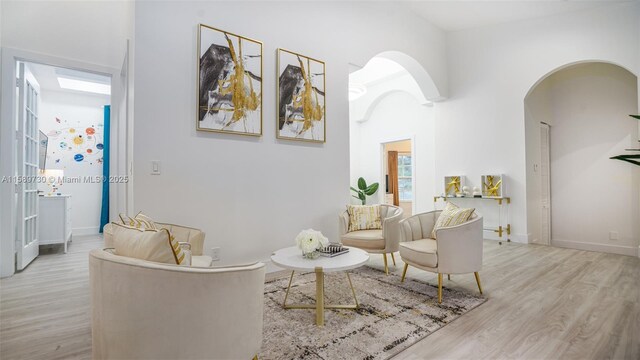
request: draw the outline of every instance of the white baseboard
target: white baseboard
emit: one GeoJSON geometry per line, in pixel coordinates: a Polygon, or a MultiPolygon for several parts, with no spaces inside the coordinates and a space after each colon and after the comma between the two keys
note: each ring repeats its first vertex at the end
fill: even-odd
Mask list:
{"type": "Polygon", "coordinates": [[[98,235],[99,233],[99,226],[97,227],[88,227],[72,228],[72,234],[75,236],[94,235],[98,235]]]}
{"type": "Polygon", "coordinates": [[[625,255],[632,256],[639,256],[640,248],[636,248],[635,246],[626,246],[606,244],[591,243],[587,243],[568,240],[552,240],[551,243],[554,246],[566,248],[609,253],[625,255]]]}

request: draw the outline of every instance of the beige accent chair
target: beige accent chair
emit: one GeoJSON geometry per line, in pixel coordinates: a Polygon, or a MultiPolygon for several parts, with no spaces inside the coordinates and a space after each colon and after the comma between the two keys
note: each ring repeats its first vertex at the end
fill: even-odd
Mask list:
{"type": "Polygon", "coordinates": [[[482,268],[483,246],[483,217],[474,213],[468,221],[459,225],[441,228],[436,230],[437,240],[430,237],[432,231],[441,211],[432,211],[408,217],[400,222],[404,241],[399,244],[400,255],[405,264],[401,281],[404,281],[409,264],[420,269],[438,274],[438,302],[442,303],[442,274],[461,274],[473,272],[481,295],[482,293],[479,272],[482,268]]]}
{"type": "Polygon", "coordinates": [[[379,254],[383,254],[385,272],[388,276],[387,254],[391,254],[392,259],[394,266],[396,265],[395,258],[393,253],[399,251],[400,233],[399,222],[402,218],[403,210],[399,207],[391,205],[381,204],[380,209],[382,224],[382,229],[374,230],[361,230],[348,232],[349,226],[349,215],[346,210],[339,215],[339,234],[342,245],[355,247],[371,253],[379,254]]]}
{"type": "Polygon", "coordinates": [[[256,358],[262,343],[265,268],[263,263],[235,267],[213,268],[198,268],[159,263],[115,255],[109,251],[96,249],[90,252],[89,259],[92,311],[92,339],[93,359],[247,359],[256,358]]]}
{"type": "MultiPolygon", "coordinates": [[[[194,228],[166,223],[155,223],[158,228],[167,228],[173,236],[175,236],[177,241],[183,244],[189,244],[188,248],[191,252],[191,266],[196,267],[210,267],[212,264],[212,257],[207,255],[203,255],[203,250],[205,235],[203,231],[194,228]]],[[[104,236],[105,248],[113,248],[113,225],[109,223],[105,225],[103,232],[104,236]]]]}

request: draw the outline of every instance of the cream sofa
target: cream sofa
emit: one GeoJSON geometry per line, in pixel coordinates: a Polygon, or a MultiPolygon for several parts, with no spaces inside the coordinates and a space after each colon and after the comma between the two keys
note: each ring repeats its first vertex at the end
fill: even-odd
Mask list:
{"type": "MultiPolygon", "coordinates": [[[[203,250],[205,234],[204,232],[198,229],[177,225],[165,223],[156,223],[158,228],[165,228],[169,230],[173,236],[175,236],[177,241],[189,244],[192,256],[191,262],[191,266],[196,267],[208,267],[212,265],[212,257],[207,255],[203,255],[203,250]]],[[[113,248],[113,225],[110,223],[105,225],[103,232],[104,236],[105,248],[113,248]]]]}
{"type": "Polygon", "coordinates": [[[400,244],[400,255],[405,264],[401,281],[404,281],[409,264],[410,265],[426,271],[438,273],[438,302],[442,303],[442,275],[474,273],[480,293],[482,294],[479,272],[482,268],[483,248],[483,217],[474,213],[468,221],[459,225],[436,229],[436,239],[431,238],[431,233],[439,216],[442,211],[431,211],[408,217],[400,222],[403,240],[400,244]]]}
{"type": "Polygon", "coordinates": [[[387,254],[391,254],[391,256],[395,267],[395,258],[393,254],[399,250],[400,233],[399,222],[402,217],[403,210],[399,207],[384,204],[380,206],[380,211],[382,222],[382,229],[374,230],[362,230],[349,232],[349,215],[346,210],[339,215],[339,233],[342,244],[362,249],[370,253],[383,254],[385,272],[388,276],[387,254]]]}
{"type": "Polygon", "coordinates": [[[250,359],[259,353],[262,341],[263,313],[263,298],[265,275],[264,264],[260,263],[244,266],[220,268],[198,268],[150,262],[116,255],[107,250],[92,250],[89,256],[92,314],[92,346],[94,359],[250,359]]]}

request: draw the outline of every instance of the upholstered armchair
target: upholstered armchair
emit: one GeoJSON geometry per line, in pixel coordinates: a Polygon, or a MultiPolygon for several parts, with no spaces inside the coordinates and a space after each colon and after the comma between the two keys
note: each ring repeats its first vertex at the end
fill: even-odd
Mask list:
{"type": "Polygon", "coordinates": [[[468,221],[459,225],[436,229],[436,239],[431,238],[432,231],[441,211],[432,211],[412,216],[401,221],[400,225],[403,239],[399,246],[400,255],[405,264],[401,281],[404,281],[409,264],[420,269],[438,274],[438,302],[442,303],[442,275],[474,273],[479,290],[482,295],[479,273],[482,267],[483,247],[483,217],[474,213],[468,221]]]}
{"type": "Polygon", "coordinates": [[[387,254],[391,254],[392,259],[394,266],[396,265],[394,254],[399,249],[400,233],[399,223],[402,217],[403,210],[395,206],[382,204],[380,207],[380,211],[382,223],[382,229],[372,230],[361,230],[349,232],[349,215],[346,210],[339,215],[339,232],[341,243],[344,245],[359,248],[368,252],[368,253],[383,254],[385,272],[388,276],[388,271],[387,254]]]}
{"type": "Polygon", "coordinates": [[[95,250],[90,251],[89,261],[92,313],[92,343],[93,359],[250,359],[258,354],[262,341],[265,269],[262,263],[243,266],[216,268],[198,268],[152,262],[117,255],[107,250],[95,250]]]}

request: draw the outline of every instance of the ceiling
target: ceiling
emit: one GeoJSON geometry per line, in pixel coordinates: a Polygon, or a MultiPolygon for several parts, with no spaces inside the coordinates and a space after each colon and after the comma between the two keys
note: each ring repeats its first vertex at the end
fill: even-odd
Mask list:
{"type": "Polygon", "coordinates": [[[60,87],[58,80],[58,76],[99,83],[104,84],[110,84],[111,79],[109,77],[93,73],[62,68],[47,65],[32,63],[28,64],[30,70],[36,79],[41,89],[46,90],[78,94],[90,95],[108,97],[108,95],[104,95],[81,91],[71,90],[60,87]]]}
{"type": "Polygon", "coordinates": [[[613,0],[606,1],[576,0],[571,1],[561,0],[554,0],[538,1],[534,0],[522,1],[507,0],[499,1],[492,1],[479,0],[475,1],[399,1],[417,15],[425,19],[434,25],[446,31],[457,31],[510,22],[549,16],[595,8],[607,5],[634,2],[613,0]]]}

